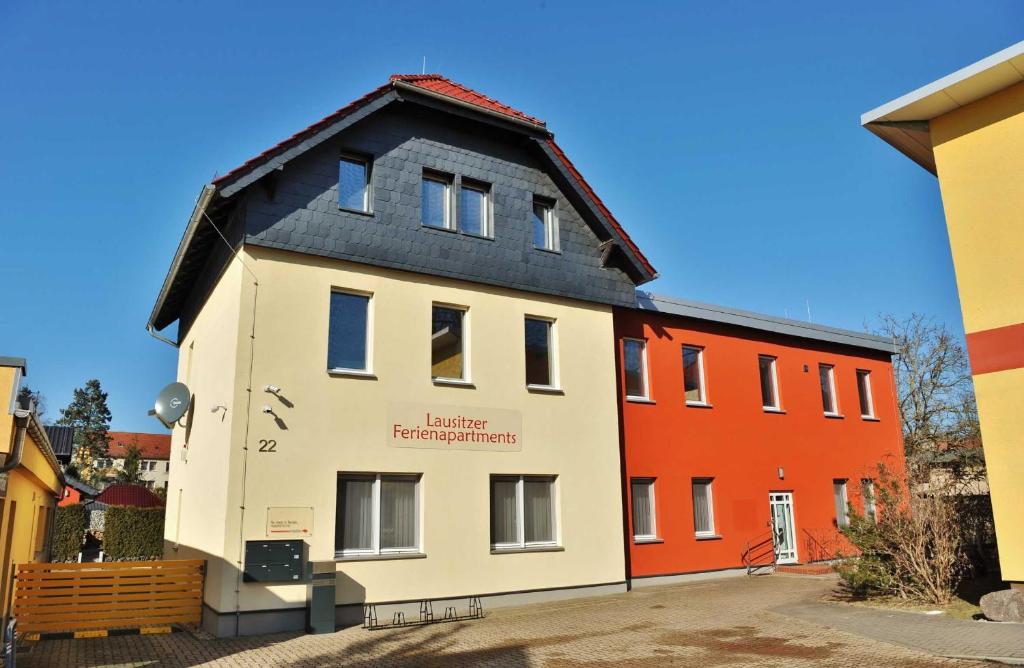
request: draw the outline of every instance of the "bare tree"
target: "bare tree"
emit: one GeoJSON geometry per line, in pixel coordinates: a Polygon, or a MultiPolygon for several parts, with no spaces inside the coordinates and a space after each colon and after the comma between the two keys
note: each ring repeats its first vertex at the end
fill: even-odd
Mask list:
{"type": "Polygon", "coordinates": [[[931,470],[937,459],[951,459],[954,453],[969,448],[979,453],[980,433],[968,361],[964,349],[944,325],[927,316],[915,313],[902,320],[891,314],[882,316],[876,333],[893,338],[896,348],[896,355],[893,362],[909,477],[912,483],[928,482],[931,470]]]}

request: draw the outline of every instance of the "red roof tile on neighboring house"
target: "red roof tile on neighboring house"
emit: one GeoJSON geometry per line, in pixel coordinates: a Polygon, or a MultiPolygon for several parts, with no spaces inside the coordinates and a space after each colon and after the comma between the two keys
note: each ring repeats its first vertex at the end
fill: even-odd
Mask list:
{"type": "Polygon", "coordinates": [[[164,506],[164,502],[147,488],[139,485],[115,484],[109,486],[96,497],[95,501],[111,506],[127,506],[145,508],[155,508],[164,506]]]}
{"type": "Polygon", "coordinates": [[[108,432],[109,444],[109,457],[119,459],[126,458],[128,446],[135,444],[139,449],[143,459],[170,460],[171,438],[169,434],[136,433],[132,432],[108,432]]]}

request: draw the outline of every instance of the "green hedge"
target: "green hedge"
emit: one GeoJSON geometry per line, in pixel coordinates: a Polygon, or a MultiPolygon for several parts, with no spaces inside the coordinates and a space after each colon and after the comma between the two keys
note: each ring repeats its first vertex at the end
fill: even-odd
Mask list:
{"type": "Polygon", "coordinates": [[[51,547],[51,557],[53,562],[72,562],[76,561],[87,528],[88,520],[86,509],[80,504],[73,504],[57,508],[54,520],[53,536],[51,547]]]}
{"type": "Polygon", "coordinates": [[[115,561],[159,559],[163,556],[164,508],[141,508],[117,506],[111,506],[106,511],[103,539],[103,549],[105,554],[115,561]]]}

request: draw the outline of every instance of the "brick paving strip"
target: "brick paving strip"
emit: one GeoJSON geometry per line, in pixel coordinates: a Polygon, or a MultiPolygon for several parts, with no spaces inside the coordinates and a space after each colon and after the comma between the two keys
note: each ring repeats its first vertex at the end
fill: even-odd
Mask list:
{"type": "Polygon", "coordinates": [[[881,609],[855,605],[812,602],[796,602],[777,607],[774,611],[796,618],[821,624],[834,629],[929,652],[940,656],[1000,661],[1024,666],[1024,624],[995,623],[954,619],[914,612],[881,609]]]}
{"type": "Polygon", "coordinates": [[[368,668],[656,668],[663,666],[756,667],[884,666],[888,668],[962,668],[982,664],[952,659],[823,626],[818,618],[808,620],[779,614],[775,608],[818,600],[835,586],[835,578],[800,576],[771,576],[760,578],[733,578],[637,589],[629,593],[489,611],[483,620],[374,632],[353,628],[322,635],[283,634],[225,639],[202,638],[190,633],[39,642],[18,660],[19,668],[135,668],[214,666],[227,668],[356,666],[368,668]]]}

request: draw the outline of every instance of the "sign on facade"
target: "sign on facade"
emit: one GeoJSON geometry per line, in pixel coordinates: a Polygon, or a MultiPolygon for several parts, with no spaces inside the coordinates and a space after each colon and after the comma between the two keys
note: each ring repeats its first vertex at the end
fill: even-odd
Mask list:
{"type": "Polygon", "coordinates": [[[289,537],[310,537],[313,533],[313,507],[267,507],[267,536],[280,538],[289,537]]]}
{"type": "Polygon", "coordinates": [[[451,450],[465,450],[517,452],[522,450],[522,414],[518,411],[503,409],[414,404],[396,402],[389,404],[387,441],[391,447],[400,447],[451,450]]]}

